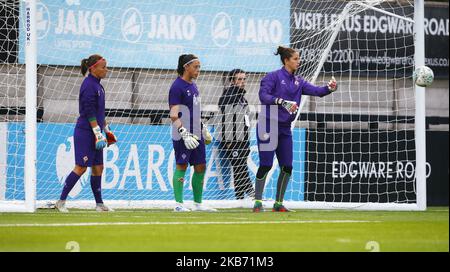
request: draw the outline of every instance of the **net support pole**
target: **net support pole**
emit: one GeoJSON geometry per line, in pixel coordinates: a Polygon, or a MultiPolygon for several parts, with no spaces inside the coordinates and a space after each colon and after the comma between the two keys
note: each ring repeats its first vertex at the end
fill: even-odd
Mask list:
{"type": "Polygon", "coordinates": [[[25,5],[25,31],[26,35],[25,40],[25,54],[26,76],[26,106],[25,129],[25,197],[25,211],[30,212],[34,212],[36,209],[36,156],[37,126],[36,122],[37,118],[36,108],[37,86],[37,50],[36,27],[36,0],[26,0],[25,5]]]}
{"type": "MultiPolygon", "coordinates": [[[[330,51],[331,51],[332,47],[342,25],[349,14],[350,9],[354,2],[349,2],[345,7],[334,26],[334,30],[332,35],[328,42],[327,46],[323,52],[320,60],[312,77],[311,82],[313,84],[315,84],[316,80],[320,73],[330,51]]],[[[291,125],[291,131],[295,125],[295,121],[298,120],[299,116],[307,102],[308,102],[309,98],[308,96],[303,96],[301,101],[295,118],[291,125]]]]}
{"type": "MultiPolygon", "coordinates": [[[[416,181],[417,203],[419,210],[426,210],[426,133],[425,118],[426,114],[425,109],[425,88],[415,85],[415,97],[416,95],[415,104],[416,109],[415,118],[415,133],[416,163],[416,181]]],[[[424,20],[424,0],[415,0],[414,11],[414,17],[415,25],[414,23],[415,39],[415,67],[425,65],[425,43],[424,20]]]]}

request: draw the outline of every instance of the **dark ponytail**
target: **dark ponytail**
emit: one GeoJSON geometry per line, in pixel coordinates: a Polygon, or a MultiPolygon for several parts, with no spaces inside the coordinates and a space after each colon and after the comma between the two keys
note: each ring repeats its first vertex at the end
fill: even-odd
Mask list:
{"type": "Polygon", "coordinates": [[[81,73],[84,77],[85,76],[90,67],[98,61],[103,58],[103,57],[97,54],[96,54],[89,56],[89,58],[81,60],[81,73]]]}
{"type": "Polygon", "coordinates": [[[179,76],[182,76],[185,70],[185,65],[195,59],[198,59],[198,57],[192,54],[183,54],[182,56],[181,54],[178,60],[178,63],[177,72],[179,76]]]}
{"type": "Polygon", "coordinates": [[[279,46],[276,53],[273,54],[276,55],[280,55],[281,62],[284,64],[285,64],[285,59],[289,59],[290,58],[296,53],[295,49],[290,48],[281,46],[279,46]]]}

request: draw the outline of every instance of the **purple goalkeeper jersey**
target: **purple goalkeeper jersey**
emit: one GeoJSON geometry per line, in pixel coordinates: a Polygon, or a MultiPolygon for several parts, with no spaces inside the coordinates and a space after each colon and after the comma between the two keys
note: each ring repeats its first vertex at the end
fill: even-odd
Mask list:
{"type": "Polygon", "coordinates": [[[200,121],[200,108],[201,106],[199,92],[197,87],[195,83],[190,83],[184,80],[179,76],[173,83],[169,91],[169,106],[176,105],[180,105],[180,109],[179,116],[181,119],[183,126],[191,132],[199,136],[201,135],[200,130],[201,132],[200,121]],[[195,117],[196,123],[196,128],[194,133],[193,121],[195,117]],[[189,125],[187,122],[187,116],[182,114],[189,114],[189,125]]]}
{"type": "MultiPolygon", "coordinates": [[[[302,95],[318,96],[321,97],[329,94],[330,93],[327,86],[318,87],[313,85],[302,78],[303,77],[290,74],[284,67],[280,69],[269,73],[262,79],[260,86],[259,97],[262,105],[266,105],[261,108],[261,114],[268,119],[273,118],[270,114],[270,105],[275,105],[275,98],[281,98],[285,100],[294,101],[299,105],[300,105],[302,95]]],[[[289,112],[280,105],[278,107],[278,121],[281,126],[290,126],[290,123],[295,120],[296,114],[289,114],[289,112]]]]}
{"type": "Polygon", "coordinates": [[[80,89],[79,100],[79,116],[77,121],[76,128],[87,129],[91,129],[89,119],[95,117],[99,127],[103,130],[105,123],[105,94],[103,86],[100,84],[100,80],[93,76],[94,75],[89,74],[84,80],[82,84],[80,89]]]}

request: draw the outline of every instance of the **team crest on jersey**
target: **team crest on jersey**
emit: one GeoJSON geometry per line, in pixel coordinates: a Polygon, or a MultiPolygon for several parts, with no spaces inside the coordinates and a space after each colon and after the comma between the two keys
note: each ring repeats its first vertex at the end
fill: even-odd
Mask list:
{"type": "Polygon", "coordinates": [[[283,79],[281,82],[281,84],[286,85],[286,83],[283,79]]]}
{"type": "Polygon", "coordinates": [[[295,83],[296,87],[297,86],[299,85],[299,81],[296,80],[295,83]]]}

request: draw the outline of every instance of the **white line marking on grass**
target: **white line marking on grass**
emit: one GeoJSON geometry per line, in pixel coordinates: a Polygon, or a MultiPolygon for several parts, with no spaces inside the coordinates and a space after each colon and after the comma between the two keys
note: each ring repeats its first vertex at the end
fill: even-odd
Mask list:
{"type": "Polygon", "coordinates": [[[214,222],[95,222],[73,223],[49,223],[45,224],[39,223],[6,224],[0,224],[0,227],[59,227],[84,226],[110,226],[133,225],[228,225],[259,224],[326,224],[330,223],[335,224],[362,223],[378,223],[383,221],[369,221],[347,220],[319,220],[315,221],[299,220],[292,220],[288,221],[242,221],[228,222],[226,221],[222,222],[218,221],[214,222]]]}
{"type": "Polygon", "coordinates": [[[345,238],[340,238],[336,239],[336,242],[343,243],[350,243],[351,241],[351,239],[345,238]]]}

